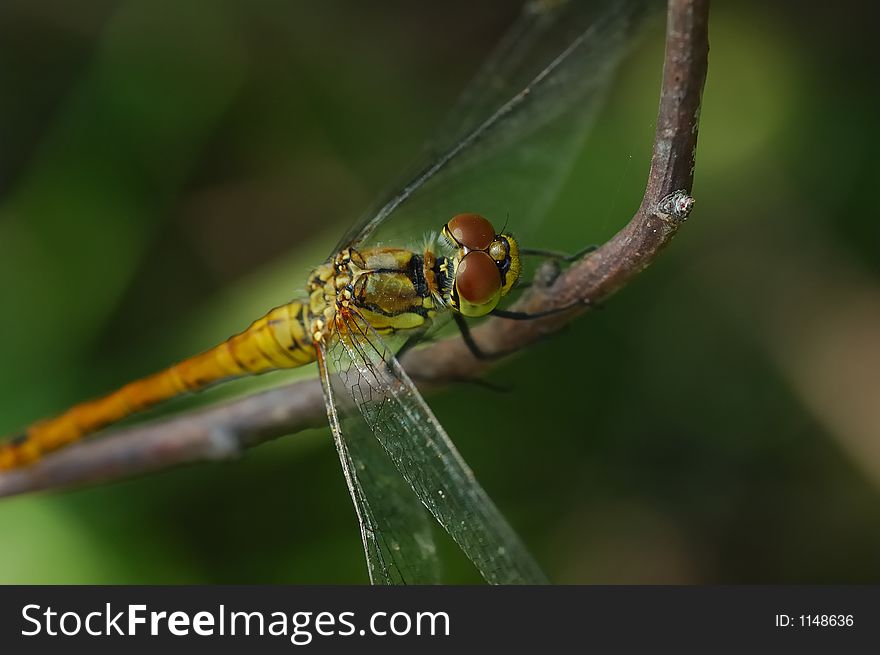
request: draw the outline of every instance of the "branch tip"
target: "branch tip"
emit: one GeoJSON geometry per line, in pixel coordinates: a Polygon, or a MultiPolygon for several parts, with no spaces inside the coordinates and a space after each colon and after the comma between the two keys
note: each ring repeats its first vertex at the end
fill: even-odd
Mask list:
{"type": "Polygon", "coordinates": [[[671,218],[683,221],[687,219],[693,207],[695,200],[684,190],[678,190],[662,198],[657,205],[657,214],[664,218],[671,218]]]}

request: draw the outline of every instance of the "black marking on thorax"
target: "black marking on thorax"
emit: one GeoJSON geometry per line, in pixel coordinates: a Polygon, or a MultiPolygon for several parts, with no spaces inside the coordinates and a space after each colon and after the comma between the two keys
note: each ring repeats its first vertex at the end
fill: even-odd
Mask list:
{"type": "Polygon", "coordinates": [[[429,296],[431,292],[424,273],[424,260],[423,256],[414,253],[410,259],[407,274],[413,284],[414,290],[418,296],[424,298],[429,296]]]}
{"type": "Polygon", "coordinates": [[[373,268],[368,271],[368,275],[379,274],[403,274],[412,282],[414,290],[419,297],[426,297],[430,295],[430,290],[424,272],[424,258],[420,255],[413,253],[410,258],[405,268],[373,268]]]}

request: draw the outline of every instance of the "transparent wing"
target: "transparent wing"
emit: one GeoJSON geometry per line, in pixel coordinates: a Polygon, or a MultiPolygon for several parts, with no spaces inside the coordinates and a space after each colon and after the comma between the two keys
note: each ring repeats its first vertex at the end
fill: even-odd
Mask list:
{"type": "Polygon", "coordinates": [[[511,226],[521,237],[532,233],[562,184],[592,122],[614,72],[649,7],[663,5],[659,0],[534,0],[526,4],[523,13],[466,92],[428,150],[423,161],[398,189],[365,215],[344,235],[333,254],[347,245],[359,246],[366,242],[396,243],[436,231],[454,214],[467,211],[481,213],[500,224],[509,216],[511,226]]]}
{"type": "Polygon", "coordinates": [[[328,370],[323,344],[318,346],[318,364],[331,430],[359,523],[370,579],[373,584],[387,584],[438,583],[440,570],[433,538],[430,518],[363,421],[346,390],[339,385],[335,375],[328,370]]]}
{"type": "Polygon", "coordinates": [[[336,337],[327,352],[328,364],[337,377],[337,384],[359,409],[362,420],[402,477],[421,502],[461,548],[488,582],[502,584],[527,583],[545,583],[546,579],[517,536],[480,485],[427,405],[386,344],[363,317],[353,310],[339,310],[336,319],[336,337]]]}

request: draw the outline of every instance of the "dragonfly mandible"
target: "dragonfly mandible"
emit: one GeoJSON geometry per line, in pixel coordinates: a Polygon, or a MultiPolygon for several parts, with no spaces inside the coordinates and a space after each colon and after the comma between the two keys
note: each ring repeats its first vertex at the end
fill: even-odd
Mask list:
{"type": "Polygon", "coordinates": [[[434,582],[440,578],[427,512],[447,531],[489,583],[544,583],[544,574],[474,476],[395,356],[440,324],[444,317],[452,316],[475,355],[484,356],[470,338],[464,319],[493,314],[512,319],[536,318],[498,308],[520,279],[523,255],[542,252],[519,247],[517,239],[482,216],[510,207],[534,221],[540,215],[571,158],[647,3],[642,0],[582,2],[531,1],[448,120],[446,133],[433,144],[426,163],[401,189],[355,224],[306,282],[304,296],[273,309],[242,332],[203,353],[41,422],[0,446],[0,470],[21,467],[160,402],[234,378],[317,363],[331,430],[357,516],[371,580],[375,583],[434,582]],[[414,234],[413,224],[437,226],[436,214],[447,210],[445,222],[419,250],[392,245],[400,235],[414,234]],[[478,195],[487,175],[503,180],[505,191],[490,199],[478,195]]]}

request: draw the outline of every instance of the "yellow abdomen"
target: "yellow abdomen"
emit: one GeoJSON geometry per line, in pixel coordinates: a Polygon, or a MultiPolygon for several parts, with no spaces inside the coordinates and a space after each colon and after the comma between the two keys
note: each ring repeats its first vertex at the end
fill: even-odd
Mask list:
{"type": "Polygon", "coordinates": [[[0,444],[0,470],[13,468],[32,462],[47,453],[58,449],[122,419],[171,398],[203,389],[219,381],[285,368],[295,368],[314,361],[315,355],[308,328],[307,308],[301,303],[293,302],[274,309],[240,333],[211,349],[150,376],[134,381],[105,396],[76,405],[58,416],[35,423],[23,434],[6,443],[0,444]]]}

